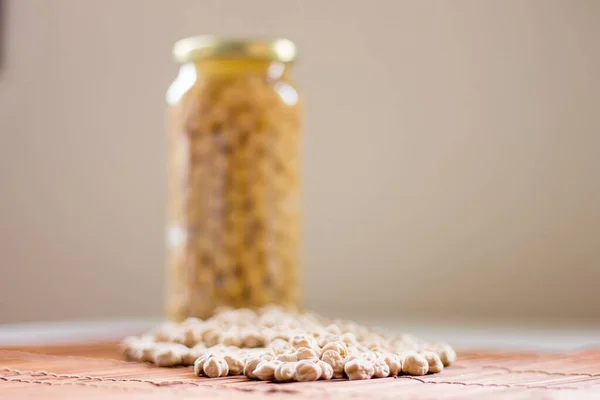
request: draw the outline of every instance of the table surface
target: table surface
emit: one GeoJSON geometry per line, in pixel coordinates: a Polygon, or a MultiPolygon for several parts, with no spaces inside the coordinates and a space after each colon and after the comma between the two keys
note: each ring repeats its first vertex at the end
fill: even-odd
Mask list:
{"type": "Polygon", "coordinates": [[[521,330],[511,332],[507,342],[506,328],[502,331],[451,330],[423,328],[422,333],[443,336],[458,347],[458,361],[440,374],[417,377],[406,376],[365,381],[350,381],[340,380],[282,384],[252,381],[239,377],[210,379],[196,377],[190,368],[160,368],[150,365],[124,361],[118,353],[115,339],[129,333],[145,331],[157,321],[4,326],[0,328],[0,398],[93,398],[130,399],[139,397],[168,399],[203,398],[252,399],[265,397],[290,399],[305,398],[317,399],[321,398],[392,399],[404,398],[419,399],[471,398],[494,399],[571,399],[600,399],[600,336],[591,331],[586,332],[521,330]],[[82,342],[97,338],[104,341],[82,342]]]}

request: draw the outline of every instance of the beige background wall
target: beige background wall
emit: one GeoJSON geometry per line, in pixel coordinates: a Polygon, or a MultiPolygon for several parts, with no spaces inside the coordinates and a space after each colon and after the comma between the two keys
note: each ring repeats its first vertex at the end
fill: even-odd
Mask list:
{"type": "Polygon", "coordinates": [[[8,0],[4,64],[0,76],[0,323],[14,321],[159,315],[162,311],[163,243],[165,180],[164,92],[177,70],[170,60],[170,45],[178,38],[197,33],[287,36],[297,41],[302,55],[295,74],[308,102],[304,165],[305,238],[303,251],[307,305],[325,313],[485,317],[600,321],[600,1],[278,1],[8,0]]]}

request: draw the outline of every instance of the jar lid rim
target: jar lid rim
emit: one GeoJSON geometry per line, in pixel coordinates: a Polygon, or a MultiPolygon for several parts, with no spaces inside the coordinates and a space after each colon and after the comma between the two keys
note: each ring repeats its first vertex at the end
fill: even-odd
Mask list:
{"type": "Polygon", "coordinates": [[[263,39],[221,38],[210,35],[200,35],[182,39],[176,42],[173,47],[173,57],[176,62],[181,64],[192,61],[197,61],[205,59],[234,58],[245,58],[263,60],[267,61],[270,60],[288,63],[294,62],[297,57],[297,49],[295,44],[290,40],[285,38],[263,39]]]}

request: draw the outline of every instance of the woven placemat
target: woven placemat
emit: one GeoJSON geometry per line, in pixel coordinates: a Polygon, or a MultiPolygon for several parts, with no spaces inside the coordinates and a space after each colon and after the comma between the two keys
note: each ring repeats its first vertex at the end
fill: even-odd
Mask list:
{"type": "Polygon", "coordinates": [[[117,351],[117,343],[88,343],[57,346],[10,348],[0,349],[0,399],[34,398],[56,398],[167,399],[206,398],[249,399],[269,397],[291,399],[301,398],[402,399],[459,399],[466,398],[501,399],[600,399],[600,349],[564,354],[476,351],[459,351],[459,361],[439,374],[416,377],[405,376],[364,381],[335,380],[306,383],[272,383],[248,380],[242,377],[232,377],[211,379],[195,377],[191,368],[158,368],[151,365],[123,361],[117,351]]]}

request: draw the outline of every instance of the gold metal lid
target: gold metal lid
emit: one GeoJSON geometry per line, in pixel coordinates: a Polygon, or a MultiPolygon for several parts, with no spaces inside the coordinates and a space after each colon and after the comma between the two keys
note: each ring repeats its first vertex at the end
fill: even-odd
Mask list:
{"type": "Polygon", "coordinates": [[[263,60],[272,60],[287,63],[294,62],[297,56],[297,50],[295,45],[292,41],[283,38],[263,40],[255,39],[224,39],[212,36],[204,35],[185,38],[176,42],[173,48],[173,55],[176,62],[182,63],[204,59],[233,58],[247,58],[263,60]]]}

